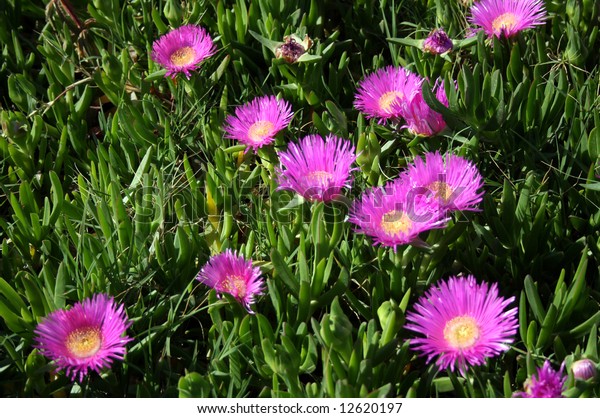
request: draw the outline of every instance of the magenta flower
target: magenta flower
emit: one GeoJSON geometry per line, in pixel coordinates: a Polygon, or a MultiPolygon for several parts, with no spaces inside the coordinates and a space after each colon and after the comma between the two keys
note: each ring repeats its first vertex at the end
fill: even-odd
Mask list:
{"type": "Polygon", "coordinates": [[[184,73],[189,80],[192,71],[198,68],[203,60],[211,56],[216,52],[216,46],[208,33],[203,27],[190,24],[177,28],[162,36],[157,40],[153,44],[151,55],[151,59],[167,69],[166,76],[170,76],[174,79],[178,73],[184,73]]]}
{"type": "Polygon", "coordinates": [[[512,397],[537,398],[561,398],[564,384],[567,378],[567,377],[564,373],[564,364],[561,365],[559,371],[555,371],[551,366],[549,361],[546,360],[543,366],[538,368],[535,373],[524,382],[524,392],[515,392],[512,397]]]}
{"type": "Polygon", "coordinates": [[[486,358],[494,356],[508,350],[518,326],[517,308],[506,310],[507,306],[514,301],[514,296],[506,299],[499,296],[496,283],[489,287],[487,283],[478,284],[473,276],[464,277],[452,277],[431,287],[419,300],[407,315],[405,328],[424,336],[410,340],[411,347],[427,357],[428,363],[437,356],[435,364],[444,369],[449,367],[453,372],[456,367],[464,374],[468,365],[482,365],[486,358]]]}
{"type": "Polygon", "coordinates": [[[224,293],[228,293],[236,299],[246,308],[249,313],[254,313],[249,307],[254,301],[255,296],[263,294],[264,282],[261,276],[261,270],[257,267],[252,267],[252,260],[245,260],[243,256],[237,254],[228,249],[225,252],[212,257],[202,268],[195,279],[214,289],[219,296],[224,293]]]}
{"type": "Polygon", "coordinates": [[[443,211],[478,211],[477,207],[482,200],[483,192],[483,178],[473,163],[463,157],[447,154],[443,157],[437,152],[433,153],[425,153],[425,160],[417,156],[401,175],[403,181],[411,184],[413,188],[422,190],[433,206],[443,211]]]}
{"type": "Polygon", "coordinates": [[[341,194],[341,189],[345,187],[351,187],[352,181],[350,174],[352,165],[356,158],[354,146],[347,140],[329,134],[324,141],[320,135],[309,135],[300,140],[299,144],[290,143],[287,150],[279,153],[281,167],[277,169],[278,190],[292,190],[307,199],[327,202],[341,194]]]}
{"type": "Polygon", "coordinates": [[[482,0],[473,4],[471,11],[470,22],[475,25],[482,27],[489,37],[495,36],[499,38],[503,36],[507,38],[514,36],[519,32],[543,24],[547,16],[543,0],[482,0]]]}
{"type": "MultiPolygon", "coordinates": [[[[406,124],[402,127],[408,128],[413,134],[425,136],[432,136],[437,134],[446,128],[446,123],[441,114],[433,111],[425,101],[419,84],[419,88],[411,98],[402,103],[403,108],[400,111],[406,120],[406,124]]],[[[444,88],[444,82],[436,82],[433,90],[437,99],[444,105],[448,107],[448,100],[444,88]]]]}
{"type": "Polygon", "coordinates": [[[271,96],[265,96],[256,98],[250,102],[236,108],[235,115],[229,115],[225,120],[225,124],[224,129],[226,138],[234,139],[252,148],[256,151],[261,146],[269,144],[275,140],[275,135],[280,131],[288,126],[293,116],[291,106],[287,101],[271,96]]]}
{"type": "Polygon", "coordinates": [[[133,339],[123,335],[126,329],[131,325],[126,316],[123,305],[116,305],[113,298],[103,294],[96,294],[91,298],[77,303],[69,310],[59,310],[51,313],[40,322],[34,332],[35,347],[39,349],[43,355],[54,361],[58,370],[64,369],[73,382],[77,379],[81,382],[88,373],[90,369],[99,372],[103,368],[110,365],[113,359],[122,360],[126,350],[125,345],[133,339]]]}
{"type": "Polygon", "coordinates": [[[422,244],[418,234],[432,229],[444,227],[448,220],[441,211],[432,211],[430,203],[422,197],[425,193],[421,190],[413,189],[409,183],[398,181],[394,181],[387,184],[382,188],[373,188],[362,195],[360,201],[354,201],[349,210],[349,221],[357,226],[355,230],[373,238],[375,244],[391,247],[395,250],[398,245],[413,244],[422,244]]]}
{"type": "Polygon", "coordinates": [[[433,54],[442,54],[452,49],[453,45],[452,41],[448,36],[443,29],[434,29],[429,35],[423,42],[422,49],[427,52],[433,54]]]}
{"type": "Polygon", "coordinates": [[[420,89],[421,79],[416,75],[403,68],[389,66],[378,70],[366,77],[360,82],[355,98],[354,106],[360,111],[364,113],[367,118],[375,118],[379,119],[379,123],[384,123],[391,119],[397,119],[403,117],[402,112],[403,107],[402,103],[411,99],[420,89]]]}

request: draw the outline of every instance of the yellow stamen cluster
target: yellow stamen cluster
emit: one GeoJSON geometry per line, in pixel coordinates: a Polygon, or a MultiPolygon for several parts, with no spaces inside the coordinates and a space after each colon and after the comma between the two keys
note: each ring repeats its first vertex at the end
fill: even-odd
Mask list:
{"type": "Polygon", "coordinates": [[[171,54],[170,59],[171,63],[177,66],[185,66],[191,64],[194,60],[196,56],[194,49],[188,46],[180,48],[171,54]]]}
{"type": "Polygon", "coordinates": [[[508,12],[502,14],[494,19],[492,23],[492,29],[495,34],[500,34],[502,30],[510,31],[515,27],[518,20],[517,16],[512,13],[508,12]]]}
{"type": "Polygon", "coordinates": [[[400,233],[407,233],[410,229],[412,225],[412,222],[409,218],[404,212],[396,210],[391,211],[386,213],[382,218],[381,223],[381,227],[385,233],[391,236],[394,236],[400,233]]]}
{"type": "Polygon", "coordinates": [[[258,143],[263,141],[265,137],[270,135],[274,129],[274,124],[269,121],[257,121],[250,126],[248,133],[248,137],[254,142],[258,143]]]}
{"type": "Polygon", "coordinates": [[[317,170],[317,171],[310,172],[307,176],[311,182],[317,182],[321,184],[325,184],[330,182],[333,178],[333,176],[331,173],[324,171],[317,170]]]}
{"type": "Polygon", "coordinates": [[[95,327],[79,328],[72,332],[67,336],[66,345],[67,348],[72,355],[79,358],[87,358],[92,356],[100,350],[102,343],[102,338],[101,331],[95,327]]]}
{"type": "Polygon", "coordinates": [[[235,275],[229,275],[223,282],[222,286],[223,290],[239,298],[244,298],[247,290],[246,285],[246,281],[242,277],[235,275]]]}
{"type": "Polygon", "coordinates": [[[378,102],[379,108],[388,113],[392,111],[392,104],[398,100],[402,99],[404,95],[401,91],[392,90],[385,93],[379,98],[378,102]]]}
{"type": "Polygon", "coordinates": [[[448,203],[451,197],[453,192],[447,183],[439,181],[435,181],[428,185],[427,188],[434,193],[436,198],[441,199],[444,203],[448,203]]]}
{"type": "Polygon", "coordinates": [[[446,341],[450,346],[456,349],[467,349],[471,347],[476,343],[480,336],[480,329],[475,319],[470,316],[460,316],[452,319],[446,323],[443,333],[446,341]]]}

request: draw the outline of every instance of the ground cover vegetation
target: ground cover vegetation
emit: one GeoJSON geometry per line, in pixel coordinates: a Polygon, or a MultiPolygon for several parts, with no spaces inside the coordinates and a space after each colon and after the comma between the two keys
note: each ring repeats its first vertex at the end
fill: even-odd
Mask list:
{"type": "Polygon", "coordinates": [[[236,397],[597,397],[598,329],[600,322],[600,127],[599,4],[593,0],[301,0],[213,1],[131,0],[3,0],[0,5],[0,392],[3,396],[236,397]]]}

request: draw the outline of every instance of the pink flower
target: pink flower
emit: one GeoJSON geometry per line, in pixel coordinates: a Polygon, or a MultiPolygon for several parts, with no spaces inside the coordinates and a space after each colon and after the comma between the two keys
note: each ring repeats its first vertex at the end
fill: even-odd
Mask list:
{"type": "Polygon", "coordinates": [[[555,371],[551,366],[549,361],[546,360],[543,366],[538,368],[535,374],[526,380],[524,384],[525,392],[515,392],[512,397],[537,398],[561,398],[564,384],[567,378],[567,377],[564,373],[564,364],[560,367],[559,371],[555,371]]]}
{"type": "Polygon", "coordinates": [[[483,178],[473,163],[463,157],[447,154],[443,157],[437,152],[433,153],[425,153],[425,160],[417,156],[401,175],[402,181],[409,183],[415,188],[424,188],[428,198],[434,206],[438,206],[442,211],[478,211],[477,207],[482,200],[483,192],[483,178]]]}
{"type": "Polygon", "coordinates": [[[167,69],[166,76],[170,76],[174,79],[178,73],[184,73],[189,80],[192,71],[198,68],[203,60],[211,56],[216,52],[216,46],[207,31],[200,26],[190,24],[178,28],[162,36],[157,40],[153,44],[151,55],[151,59],[167,69]]]}
{"type": "MultiPolygon", "coordinates": [[[[432,136],[437,134],[446,128],[446,123],[441,114],[433,111],[425,101],[419,83],[419,89],[410,99],[401,104],[402,108],[398,110],[405,117],[406,123],[403,127],[408,128],[413,134],[425,136],[432,136]]],[[[448,100],[444,88],[444,82],[436,82],[434,89],[435,96],[443,105],[448,106],[448,100]]]]}
{"type": "Polygon", "coordinates": [[[229,115],[225,120],[225,124],[224,129],[226,138],[234,139],[252,148],[256,151],[258,148],[273,142],[277,133],[288,126],[293,116],[290,104],[282,99],[278,99],[273,96],[257,97],[250,102],[238,107],[235,111],[235,115],[229,115]]]}
{"type": "Polygon", "coordinates": [[[506,299],[499,296],[496,283],[490,286],[486,283],[478,284],[473,276],[463,277],[451,277],[438,283],[426,292],[406,315],[406,328],[424,336],[417,338],[413,338],[410,343],[414,350],[420,351],[430,363],[437,356],[436,365],[443,369],[450,368],[453,372],[456,367],[464,374],[468,365],[479,365],[484,363],[486,359],[508,350],[518,326],[517,308],[506,310],[507,306],[513,302],[514,296],[506,299]]]}
{"type": "Polygon", "coordinates": [[[352,181],[350,168],[356,158],[354,146],[347,140],[339,138],[333,135],[328,135],[324,141],[320,135],[309,135],[300,140],[299,144],[290,143],[287,150],[279,153],[281,167],[277,169],[278,189],[292,190],[309,200],[330,201],[336,196],[341,194],[342,187],[351,187],[352,181]]]}
{"type": "Polygon", "coordinates": [[[92,298],[77,303],[69,310],[59,310],[51,313],[35,328],[35,347],[39,349],[42,354],[54,361],[58,370],[65,369],[66,373],[73,381],[77,379],[81,382],[88,373],[90,369],[99,372],[103,368],[110,365],[113,359],[123,359],[125,352],[125,345],[133,339],[122,335],[131,324],[127,319],[123,305],[116,305],[113,298],[103,294],[96,294],[92,298]]]}
{"type": "Polygon", "coordinates": [[[249,313],[254,313],[249,307],[254,301],[255,296],[263,294],[264,282],[261,276],[261,270],[257,267],[253,267],[251,260],[247,260],[228,249],[225,252],[211,257],[207,263],[201,269],[196,278],[197,280],[214,289],[219,294],[228,293],[236,299],[246,308],[249,313]]]}
{"type": "Polygon", "coordinates": [[[360,111],[364,113],[367,118],[375,118],[379,119],[379,123],[384,123],[390,120],[397,119],[402,117],[402,103],[411,99],[420,89],[421,80],[418,76],[403,68],[389,66],[378,70],[366,77],[360,82],[355,98],[354,106],[360,111]]]}
{"type": "Polygon", "coordinates": [[[475,25],[482,27],[489,37],[499,37],[503,36],[509,38],[521,31],[538,25],[542,25],[547,17],[543,0],[482,0],[473,4],[471,8],[471,13],[470,22],[475,25]]]}
{"type": "Polygon", "coordinates": [[[384,188],[373,188],[362,195],[360,200],[352,203],[349,213],[349,221],[357,226],[356,232],[365,234],[373,238],[376,244],[392,247],[395,252],[397,245],[414,244],[422,244],[418,234],[431,229],[443,228],[448,220],[441,211],[431,211],[431,206],[423,196],[425,194],[423,190],[413,189],[409,183],[398,181],[388,183],[384,188]]]}

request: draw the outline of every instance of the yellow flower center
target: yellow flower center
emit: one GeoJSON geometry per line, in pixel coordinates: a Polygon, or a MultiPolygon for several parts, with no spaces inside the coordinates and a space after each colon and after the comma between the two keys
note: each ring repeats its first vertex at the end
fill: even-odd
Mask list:
{"type": "Polygon", "coordinates": [[[495,18],[492,23],[493,32],[496,34],[500,34],[504,30],[510,31],[515,27],[518,20],[517,16],[513,13],[509,12],[506,12],[495,18]]]}
{"type": "Polygon", "coordinates": [[[460,316],[454,318],[446,323],[443,333],[446,341],[450,346],[456,349],[467,349],[473,346],[480,337],[480,329],[475,319],[470,316],[460,316]]]}
{"type": "Polygon", "coordinates": [[[412,225],[412,222],[409,218],[403,211],[393,210],[383,215],[381,222],[381,227],[387,235],[393,236],[401,233],[407,233],[410,229],[412,225]]]}
{"type": "Polygon", "coordinates": [[[379,106],[383,111],[387,112],[391,112],[391,107],[394,102],[399,99],[403,98],[404,94],[400,91],[392,90],[394,91],[389,91],[385,93],[380,97],[378,102],[379,106]]]}
{"type": "Polygon", "coordinates": [[[87,358],[92,356],[100,350],[102,343],[102,337],[100,329],[93,327],[87,327],[78,329],[72,332],[67,336],[66,345],[69,352],[74,356],[80,358],[87,358]]]}
{"type": "Polygon", "coordinates": [[[314,171],[307,174],[308,179],[312,182],[322,184],[326,184],[330,182],[334,176],[330,173],[325,171],[320,171],[316,170],[318,171],[314,171]]]}
{"type": "Polygon", "coordinates": [[[196,56],[194,49],[190,47],[186,46],[179,49],[172,53],[170,57],[171,63],[177,66],[185,66],[191,64],[194,60],[196,56]]]}
{"type": "Polygon", "coordinates": [[[222,285],[223,290],[233,295],[234,297],[243,298],[245,297],[247,288],[246,287],[246,281],[240,276],[232,275],[227,276],[222,285]]]}
{"type": "Polygon", "coordinates": [[[447,183],[439,181],[434,181],[426,187],[434,193],[435,193],[436,198],[441,199],[444,203],[448,203],[451,197],[453,192],[451,188],[449,187],[447,183]]]}
{"type": "Polygon", "coordinates": [[[274,127],[273,123],[269,121],[257,121],[251,125],[248,132],[248,136],[252,141],[257,143],[263,141],[265,137],[271,135],[273,131],[274,127]]]}

